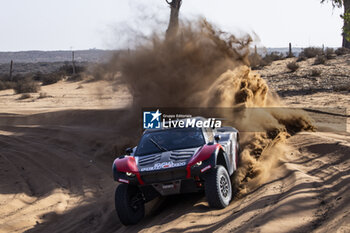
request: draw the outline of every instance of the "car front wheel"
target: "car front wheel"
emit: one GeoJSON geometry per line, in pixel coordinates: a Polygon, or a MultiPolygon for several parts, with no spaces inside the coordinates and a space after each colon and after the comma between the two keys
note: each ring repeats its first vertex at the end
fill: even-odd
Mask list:
{"type": "Polygon", "coordinates": [[[144,216],[145,212],[144,201],[142,197],[142,193],[139,190],[137,186],[130,185],[124,184],[120,184],[117,188],[115,192],[115,207],[120,220],[122,224],[127,225],[133,225],[138,223],[144,216]]]}
{"type": "Polygon", "coordinates": [[[218,165],[213,169],[212,169],[208,175],[206,180],[205,181],[205,191],[206,197],[210,207],[217,208],[225,208],[229,203],[232,197],[232,188],[231,184],[230,177],[225,167],[220,165],[218,165]]]}

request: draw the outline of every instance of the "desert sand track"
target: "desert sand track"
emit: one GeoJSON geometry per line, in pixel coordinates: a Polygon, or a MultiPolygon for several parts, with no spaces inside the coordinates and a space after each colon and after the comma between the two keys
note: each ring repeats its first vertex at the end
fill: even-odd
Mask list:
{"type": "MultiPolygon", "coordinates": [[[[123,109],[117,108],[111,109],[110,106],[123,107],[130,97],[122,88],[115,92],[108,92],[108,85],[102,83],[96,92],[95,83],[71,83],[61,82],[43,88],[52,98],[41,99],[17,100],[18,96],[12,95],[12,91],[0,91],[0,232],[156,232],[350,232],[350,136],[349,132],[328,133],[324,132],[311,132],[299,133],[288,140],[290,149],[276,168],[271,169],[270,176],[267,181],[257,189],[240,198],[233,200],[229,207],[223,210],[213,210],[208,207],[203,194],[177,196],[155,201],[149,204],[146,218],[136,226],[126,227],[121,225],[114,211],[113,194],[117,184],[113,181],[111,171],[112,156],[118,149],[113,146],[116,139],[117,129],[114,124],[123,113],[123,109]],[[103,93],[102,98],[94,98],[99,93],[103,93]],[[71,91],[63,97],[66,88],[71,91]],[[86,99],[77,98],[83,93],[86,99]]],[[[315,105],[310,98],[305,105],[315,105]]]]}

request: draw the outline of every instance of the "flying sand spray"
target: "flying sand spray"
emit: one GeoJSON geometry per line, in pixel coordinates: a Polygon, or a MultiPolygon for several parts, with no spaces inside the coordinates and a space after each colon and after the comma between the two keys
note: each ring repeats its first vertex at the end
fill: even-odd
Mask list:
{"type": "MultiPolygon", "coordinates": [[[[256,132],[241,134],[242,156],[241,163],[235,175],[235,185],[240,195],[253,190],[261,184],[269,175],[269,171],[287,151],[286,140],[290,135],[303,130],[314,130],[311,121],[304,112],[281,109],[283,105],[275,93],[269,89],[264,79],[250,70],[248,59],[251,38],[247,36],[239,39],[228,33],[224,33],[202,18],[196,22],[190,22],[182,23],[178,34],[165,40],[164,34],[155,34],[126,56],[116,57],[109,62],[109,70],[121,71],[123,81],[127,86],[133,97],[133,102],[127,114],[117,123],[122,129],[127,126],[130,134],[140,131],[135,123],[139,117],[139,110],[143,107],[209,107],[228,107],[234,109],[226,118],[233,119],[233,126],[246,132],[254,128],[256,132]],[[249,114],[249,108],[257,108],[261,108],[253,114],[249,114]],[[135,127],[130,128],[134,123],[135,127]]],[[[121,149],[123,141],[117,145],[121,149]]]]}

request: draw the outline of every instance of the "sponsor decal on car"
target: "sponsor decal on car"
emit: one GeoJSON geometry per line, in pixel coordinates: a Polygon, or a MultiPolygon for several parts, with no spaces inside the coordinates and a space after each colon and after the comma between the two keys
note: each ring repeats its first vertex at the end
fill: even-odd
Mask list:
{"type": "Polygon", "coordinates": [[[175,163],[171,161],[169,162],[165,162],[153,164],[155,165],[153,167],[149,167],[141,168],[141,171],[149,171],[165,169],[170,168],[185,166],[186,164],[186,162],[181,162],[175,163]]]}
{"type": "Polygon", "coordinates": [[[201,173],[202,173],[210,169],[211,167],[211,165],[209,165],[201,169],[201,173]]]}
{"type": "Polygon", "coordinates": [[[175,187],[174,184],[165,184],[167,185],[162,185],[162,188],[165,189],[173,189],[175,187]]]}
{"type": "Polygon", "coordinates": [[[119,182],[129,184],[129,180],[127,180],[119,178],[118,180],[119,182]]]}

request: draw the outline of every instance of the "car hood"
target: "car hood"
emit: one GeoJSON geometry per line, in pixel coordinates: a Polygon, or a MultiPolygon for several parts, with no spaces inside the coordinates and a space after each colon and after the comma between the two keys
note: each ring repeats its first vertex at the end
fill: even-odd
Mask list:
{"type": "Polygon", "coordinates": [[[201,147],[196,147],[194,148],[189,148],[177,150],[167,151],[159,153],[151,154],[149,155],[135,156],[135,158],[139,171],[142,172],[161,170],[179,167],[186,166],[189,161],[197,152],[201,147]]]}

